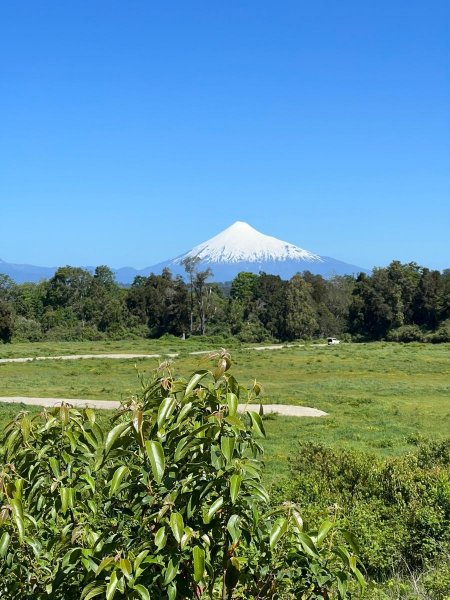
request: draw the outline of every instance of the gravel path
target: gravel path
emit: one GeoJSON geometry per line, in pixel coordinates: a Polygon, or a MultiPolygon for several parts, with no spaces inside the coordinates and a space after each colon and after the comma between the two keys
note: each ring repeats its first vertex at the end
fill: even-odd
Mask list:
{"type": "MultiPolygon", "coordinates": [[[[103,354],[85,354],[67,355],[47,356],[29,357],[7,358],[0,358],[0,364],[5,363],[23,363],[35,361],[54,360],[69,360],[92,359],[119,359],[124,360],[128,359],[149,358],[164,358],[162,357],[174,358],[178,357],[179,353],[150,354],[132,353],[105,353],[103,354]]],[[[278,344],[274,345],[251,347],[246,347],[245,350],[261,351],[272,350],[277,350],[285,348],[300,347],[306,346],[303,344],[278,344]]],[[[204,350],[202,351],[194,351],[187,353],[193,356],[213,353],[213,350],[204,350]]],[[[328,344],[310,344],[311,347],[324,347],[328,344]]]]}
{"type": "MultiPolygon", "coordinates": [[[[62,402],[70,404],[77,407],[84,408],[86,407],[100,409],[108,409],[112,410],[117,409],[120,405],[119,401],[76,399],[52,398],[17,397],[0,397],[0,403],[11,403],[18,404],[22,403],[27,405],[51,407],[59,406],[62,402]]],[[[277,413],[283,416],[306,417],[318,417],[325,416],[328,414],[315,408],[278,404],[263,405],[264,414],[277,413]]],[[[259,411],[259,404],[247,404],[249,405],[239,404],[238,409],[241,413],[246,410],[259,411]]]]}
{"type": "MultiPolygon", "coordinates": [[[[54,360],[68,360],[91,359],[126,359],[149,358],[160,358],[164,355],[158,354],[144,354],[122,353],[112,353],[110,354],[95,354],[73,355],[44,356],[38,357],[8,358],[4,358],[0,359],[0,363],[23,363],[35,361],[54,360]]],[[[173,353],[169,354],[165,354],[166,357],[174,358],[178,356],[178,353],[173,353]]]]}

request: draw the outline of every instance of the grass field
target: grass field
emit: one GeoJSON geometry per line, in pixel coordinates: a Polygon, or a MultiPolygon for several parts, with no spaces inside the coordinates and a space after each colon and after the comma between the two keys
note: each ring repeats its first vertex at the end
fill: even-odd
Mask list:
{"type": "MultiPolygon", "coordinates": [[[[304,346],[266,351],[245,350],[237,347],[232,352],[234,373],[242,383],[249,384],[256,378],[265,388],[264,400],[268,402],[311,406],[326,411],[330,416],[321,419],[273,417],[266,420],[268,436],[266,442],[268,481],[275,479],[287,472],[287,458],[293,454],[298,440],[312,440],[332,445],[350,446],[384,454],[402,453],[412,448],[411,443],[420,436],[439,439],[450,435],[450,345],[400,344],[374,343],[370,344],[345,344],[335,347],[304,346]]],[[[73,361],[43,361],[20,364],[0,364],[0,395],[106,399],[121,399],[136,391],[138,384],[135,363],[140,371],[149,371],[158,365],[158,359],[112,360],[89,359],[73,361]]],[[[204,358],[187,355],[189,351],[207,349],[202,344],[137,340],[122,342],[47,344],[21,344],[0,347],[0,356],[35,356],[83,353],[125,352],[148,353],[180,352],[180,357],[174,360],[174,369],[183,375],[205,365],[204,358]]],[[[11,418],[20,408],[0,405],[0,425],[11,418]]]]}

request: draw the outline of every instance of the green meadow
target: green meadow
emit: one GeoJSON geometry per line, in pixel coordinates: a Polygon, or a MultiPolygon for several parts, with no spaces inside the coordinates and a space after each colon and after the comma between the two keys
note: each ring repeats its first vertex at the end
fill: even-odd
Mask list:
{"type": "MultiPolygon", "coordinates": [[[[383,455],[407,453],[422,438],[440,439],[450,435],[450,345],[373,343],[369,344],[343,344],[335,347],[307,345],[273,350],[250,350],[237,346],[232,351],[232,371],[241,383],[249,385],[256,379],[264,388],[264,402],[311,406],[325,411],[329,416],[322,418],[288,418],[275,415],[266,417],[267,438],[265,442],[268,481],[274,481],[287,472],[289,457],[295,454],[297,442],[310,440],[334,446],[359,448],[383,455]]],[[[113,360],[91,359],[68,361],[38,361],[0,364],[0,395],[121,400],[136,392],[139,387],[138,373],[148,373],[159,364],[160,358],[129,360],[113,360]]],[[[182,342],[171,340],[143,340],[122,342],[21,344],[0,346],[0,358],[12,356],[54,356],[60,354],[80,354],[114,352],[154,353],[179,352],[180,356],[173,360],[173,370],[184,376],[208,364],[204,355],[189,356],[190,351],[212,349],[212,342],[193,340],[182,342]]],[[[11,419],[23,407],[2,404],[0,408],[0,425],[11,419]]]]}

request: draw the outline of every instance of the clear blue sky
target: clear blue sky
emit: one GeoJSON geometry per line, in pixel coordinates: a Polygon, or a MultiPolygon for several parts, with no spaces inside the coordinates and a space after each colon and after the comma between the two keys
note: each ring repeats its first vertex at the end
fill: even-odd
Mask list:
{"type": "Polygon", "coordinates": [[[43,265],[78,264],[145,267],[181,253],[241,219],[260,230],[320,254],[370,268],[397,259],[436,268],[450,267],[450,4],[448,0],[408,1],[235,0],[217,1],[81,0],[76,2],[23,0],[0,3],[0,259],[43,265]]]}

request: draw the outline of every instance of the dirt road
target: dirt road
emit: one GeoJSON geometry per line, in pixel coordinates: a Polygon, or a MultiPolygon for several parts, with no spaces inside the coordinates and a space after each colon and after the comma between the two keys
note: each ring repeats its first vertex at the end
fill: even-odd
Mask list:
{"type": "MultiPolygon", "coordinates": [[[[0,397],[0,403],[8,403],[21,404],[37,406],[52,407],[58,406],[64,402],[80,408],[86,408],[107,409],[112,410],[117,409],[120,405],[119,401],[103,400],[71,399],[57,398],[14,397],[0,397]]],[[[309,407],[275,404],[263,404],[264,414],[275,413],[283,416],[304,417],[320,417],[328,415],[325,412],[309,407]]],[[[248,405],[240,404],[237,409],[242,413],[246,410],[259,411],[259,405],[253,404],[248,405]]]]}

